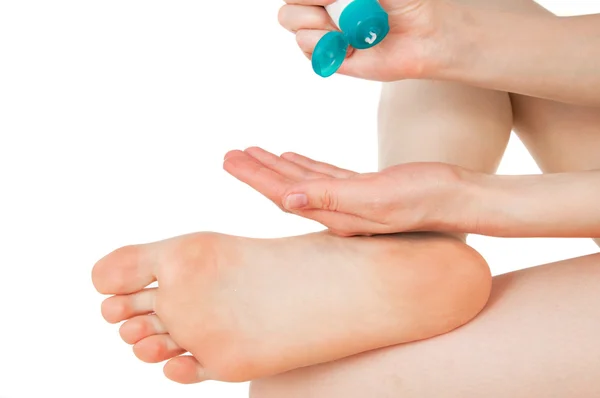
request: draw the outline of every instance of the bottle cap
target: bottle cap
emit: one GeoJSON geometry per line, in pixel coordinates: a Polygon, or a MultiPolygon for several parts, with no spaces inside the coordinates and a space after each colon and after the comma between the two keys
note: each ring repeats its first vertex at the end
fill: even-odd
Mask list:
{"type": "Polygon", "coordinates": [[[346,58],[348,46],[358,49],[367,49],[376,45],[384,39],[389,32],[388,15],[377,0],[355,0],[344,9],[339,19],[339,25],[342,32],[336,31],[330,32],[323,36],[314,49],[312,57],[312,65],[314,72],[323,77],[328,77],[336,73],[346,58]]]}

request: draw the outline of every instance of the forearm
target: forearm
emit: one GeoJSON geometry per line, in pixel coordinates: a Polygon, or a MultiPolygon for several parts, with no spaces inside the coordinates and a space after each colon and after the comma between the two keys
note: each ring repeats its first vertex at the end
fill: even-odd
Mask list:
{"type": "Polygon", "coordinates": [[[459,7],[456,14],[461,16],[456,25],[456,48],[451,49],[454,55],[445,69],[439,71],[439,78],[457,81],[476,86],[580,105],[600,106],[600,14],[574,17],[561,17],[513,13],[464,7],[459,7]]]}
{"type": "Polygon", "coordinates": [[[464,207],[454,212],[462,218],[453,222],[455,227],[468,232],[491,236],[510,237],[600,237],[600,171],[588,171],[587,172],[518,176],[504,176],[473,174],[466,177],[470,200],[459,205],[464,207]]]}

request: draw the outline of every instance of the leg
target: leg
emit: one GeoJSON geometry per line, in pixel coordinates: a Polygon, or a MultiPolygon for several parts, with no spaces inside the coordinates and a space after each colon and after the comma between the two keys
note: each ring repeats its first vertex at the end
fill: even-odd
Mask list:
{"type": "Polygon", "coordinates": [[[494,173],[498,166],[510,137],[512,122],[511,106],[508,94],[446,82],[407,80],[383,84],[379,113],[379,163],[381,168],[403,163],[429,161],[443,162],[486,173],[494,173]]]}
{"type": "MultiPolygon", "coordinates": [[[[380,169],[402,163],[428,161],[443,162],[486,173],[495,173],[504,152],[510,136],[512,125],[511,107],[508,94],[476,88],[448,82],[424,81],[412,81],[411,80],[384,84],[379,109],[379,159],[380,169]]],[[[465,235],[457,236],[464,241],[465,235]]]]}
{"type": "Polygon", "coordinates": [[[588,398],[600,396],[600,346],[597,342],[597,335],[600,328],[598,284],[600,286],[600,253],[494,277],[491,300],[482,313],[470,323],[451,333],[431,339],[371,352],[336,362],[298,370],[252,383],[251,398],[327,398],[331,397],[360,398],[367,396],[382,398],[402,397],[479,398],[506,398],[553,397],[588,398]]]}
{"type": "Polygon", "coordinates": [[[373,349],[426,338],[447,332],[468,322],[485,306],[491,287],[491,276],[487,264],[475,251],[456,239],[437,234],[420,234],[366,238],[343,238],[324,233],[270,240],[251,239],[207,233],[182,236],[160,242],[128,247],[115,251],[98,262],[93,271],[93,283],[102,294],[116,294],[104,301],[102,308],[103,316],[112,323],[128,320],[120,327],[123,339],[134,346],[134,353],[145,362],[161,362],[174,357],[165,365],[165,374],[174,381],[189,383],[206,380],[245,381],[348,356],[373,349]],[[158,288],[144,288],[154,280],[158,280],[158,288]],[[193,356],[176,357],[188,350],[193,356]]]}

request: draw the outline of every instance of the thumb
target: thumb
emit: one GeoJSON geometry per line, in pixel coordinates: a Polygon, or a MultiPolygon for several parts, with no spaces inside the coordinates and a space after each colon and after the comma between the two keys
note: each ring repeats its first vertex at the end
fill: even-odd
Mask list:
{"type": "Polygon", "coordinates": [[[285,192],[282,199],[282,203],[285,209],[292,211],[318,209],[322,210],[352,214],[357,214],[361,209],[364,210],[364,205],[368,202],[367,188],[359,181],[355,181],[348,179],[340,179],[328,178],[324,179],[308,180],[293,186],[285,192]]]}

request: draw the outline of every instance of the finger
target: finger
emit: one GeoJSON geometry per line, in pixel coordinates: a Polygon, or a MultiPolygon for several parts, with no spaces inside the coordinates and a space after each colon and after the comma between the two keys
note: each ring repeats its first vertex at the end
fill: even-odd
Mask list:
{"type": "Polygon", "coordinates": [[[310,6],[325,6],[333,3],[337,0],[284,0],[285,4],[290,4],[310,6]]]}
{"type": "MultiPolygon", "coordinates": [[[[296,40],[298,45],[303,52],[309,59],[312,58],[312,54],[316,45],[321,38],[331,31],[325,30],[319,30],[301,29],[296,34],[296,40]]],[[[351,47],[347,48],[346,58],[351,57],[355,50],[351,47]]],[[[341,71],[344,65],[342,63],[341,71]]]]}
{"type": "Polygon", "coordinates": [[[323,162],[317,161],[299,154],[291,152],[286,152],[281,155],[281,159],[282,158],[301,166],[309,170],[319,173],[327,175],[331,177],[340,178],[348,178],[353,176],[357,174],[355,172],[337,167],[323,162]]]}
{"type": "Polygon", "coordinates": [[[360,51],[356,51],[351,47],[348,53],[345,61],[341,66],[336,73],[342,75],[358,78],[385,82],[390,81],[388,76],[381,75],[381,65],[382,61],[381,54],[381,49],[376,47],[360,51]]]}
{"type": "Polygon", "coordinates": [[[299,30],[296,34],[296,40],[298,45],[302,51],[306,54],[312,54],[316,45],[321,38],[329,31],[325,30],[310,30],[305,29],[299,30]]]}
{"type": "Polygon", "coordinates": [[[328,31],[333,30],[338,30],[328,13],[323,7],[317,6],[302,6],[293,4],[295,5],[285,5],[280,8],[278,18],[280,25],[289,31],[295,33],[300,30],[308,29],[311,30],[324,30],[328,31]]]}
{"type": "Polygon", "coordinates": [[[309,179],[313,179],[327,177],[326,175],[312,171],[290,161],[282,158],[258,147],[250,147],[244,151],[266,167],[285,177],[297,182],[309,179]]]}
{"type": "Polygon", "coordinates": [[[366,176],[362,178],[336,179],[332,178],[305,181],[297,183],[286,190],[281,200],[284,208],[291,211],[317,209],[356,215],[362,218],[376,220],[376,215],[381,213],[381,208],[385,204],[386,195],[389,191],[389,187],[381,186],[372,178],[366,176]]]}
{"type": "Polygon", "coordinates": [[[285,190],[294,182],[266,167],[248,154],[241,151],[231,151],[225,157],[223,168],[230,174],[242,182],[248,185],[274,202],[281,207],[281,198],[285,190]]]}

